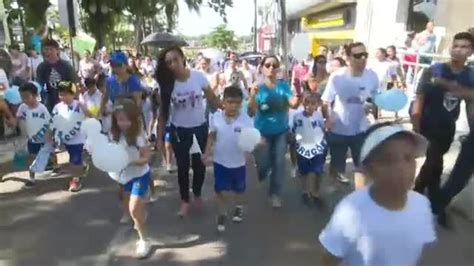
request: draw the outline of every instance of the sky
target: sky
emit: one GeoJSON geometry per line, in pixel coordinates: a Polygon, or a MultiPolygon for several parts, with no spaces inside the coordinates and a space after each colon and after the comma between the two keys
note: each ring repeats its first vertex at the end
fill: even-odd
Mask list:
{"type": "MultiPolygon", "coordinates": [[[[183,0],[180,0],[179,5],[179,14],[177,31],[188,36],[196,36],[205,34],[210,32],[219,25],[224,23],[222,19],[217,12],[207,6],[207,4],[202,6],[199,14],[193,11],[189,11],[183,0]]],[[[254,7],[253,0],[234,0],[234,8],[226,8],[228,23],[228,29],[233,30],[238,36],[246,35],[250,35],[253,25],[254,7]]],[[[258,5],[265,0],[258,0],[258,5]]]]}

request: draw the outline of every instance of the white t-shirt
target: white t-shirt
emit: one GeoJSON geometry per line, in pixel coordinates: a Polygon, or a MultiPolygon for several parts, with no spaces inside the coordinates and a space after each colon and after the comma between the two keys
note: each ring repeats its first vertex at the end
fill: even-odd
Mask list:
{"type": "Polygon", "coordinates": [[[39,64],[43,62],[43,57],[40,55],[39,54],[36,58],[30,57],[29,58],[29,63],[31,70],[32,68],[33,77],[36,78],[36,74],[39,64]]]}
{"type": "Polygon", "coordinates": [[[97,111],[100,109],[102,98],[102,93],[98,90],[97,90],[92,94],[91,94],[87,92],[84,93],[79,95],[79,102],[85,105],[89,111],[97,111]]]}
{"type": "Polygon", "coordinates": [[[152,120],[153,114],[153,108],[152,103],[150,97],[148,97],[143,101],[142,102],[142,111],[145,125],[144,126],[146,130],[146,132],[150,132],[150,121],[152,120]]]}
{"type": "Polygon", "coordinates": [[[331,74],[326,87],[322,96],[322,100],[328,102],[334,102],[331,117],[333,125],[331,131],[336,134],[348,136],[354,136],[367,130],[367,118],[364,107],[365,101],[369,98],[373,98],[378,92],[379,82],[376,73],[366,68],[361,76],[355,77],[351,75],[348,68],[342,68],[331,74]]]}
{"type": "Polygon", "coordinates": [[[369,63],[369,69],[372,69],[377,75],[379,82],[380,90],[386,90],[387,88],[387,84],[392,80],[392,76],[396,76],[397,74],[396,68],[393,63],[393,62],[388,61],[384,61],[380,62],[379,60],[374,60],[369,63]]]}
{"type": "Polygon", "coordinates": [[[16,117],[21,121],[25,121],[27,129],[29,124],[37,124],[39,129],[39,125],[44,125],[38,131],[34,133],[28,134],[28,140],[33,143],[44,143],[45,139],[45,135],[49,128],[51,116],[48,110],[42,103],[38,103],[38,107],[32,108],[28,107],[24,102],[19,107],[17,111],[16,117]]]}
{"type": "Polygon", "coordinates": [[[334,212],[329,223],[319,236],[319,240],[328,252],[335,256],[343,259],[342,265],[355,266],[412,266],[416,265],[422,253],[423,247],[427,244],[435,241],[436,237],[430,205],[429,201],[422,195],[413,191],[409,191],[406,205],[404,209],[399,211],[393,211],[385,209],[374,202],[369,193],[369,186],[359,191],[356,191],[348,195],[339,203],[334,212]]]}
{"type": "Polygon", "coordinates": [[[301,111],[294,114],[293,119],[293,123],[291,126],[292,131],[296,136],[297,147],[296,148],[296,152],[305,158],[310,159],[318,155],[323,154],[326,150],[326,142],[324,136],[324,130],[325,126],[324,122],[324,118],[320,109],[317,109],[311,116],[307,117],[304,113],[304,111],[301,111]]]}
{"type": "Polygon", "coordinates": [[[191,128],[200,126],[206,122],[204,101],[204,96],[203,91],[209,87],[209,82],[202,72],[195,70],[190,70],[190,75],[187,81],[182,82],[177,80],[175,81],[175,85],[171,97],[170,111],[171,119],[171,123],[176,126],[179,127],[191,128]]]}
{"type": "MultiPolygon", "coordinates": [[[[127,183],[134,178],[141,177],[151,170],[148,163],[144,165],[131,165],[127,166],[124,170],[119,173],[108,173],[117,180],[121,180],[123,184],[127,183]]],[[[138,136],[136,142],[136,146],[130,146],[127,142],[125,136],[121,136],[121,137],[118,143],[124,147],[127,151],[130,162],[138,160],[140,157],[139,149],[148,145],[147,137],[144,132],[138,136]]]]}
{"type": "MultiPolygon", "coordinates": [[[[53,107],[52,114],[52,118],[56,115],[61,111],[67,110],[67,112],[71,112],[78,116],[81,120],[85,120],[85,115],[81,109],[79,101],[75,100],[68,106],[65,102],[60,102],[53,107]]],[[[64,144],[69,145],[84,144],[86,137],[79,127],[73,127],[70,132],[63,132],[63,135],[60,136],[64,144]]]]}
{"type": "Polygon", "coordinates": [[[238,168],[245,165],[245,155],[243,151],[238,148],[238,141],[239,135],[243,128],[249,128],[253,127],[253,123],[249,116],[245,113],[241,113],[238,117],[227,123],[223,110],[215,113],[210,121],[210,132],[216,132],[216,138],[214,152],[214,162],[228,168],[238,168]]]}

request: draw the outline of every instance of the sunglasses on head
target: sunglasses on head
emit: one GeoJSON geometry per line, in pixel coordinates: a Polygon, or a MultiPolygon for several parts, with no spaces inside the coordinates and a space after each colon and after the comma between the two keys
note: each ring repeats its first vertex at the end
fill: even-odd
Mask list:
{"type": "Polygon", "coordinates": [[[360,53],[356,53],[351,55],[356,59],[362,59],[362,58],[366,59],[368,58],[368,54],[367,52],[364,52],[360,53]]]}
{"type": "Polygon", "coordinates": [[[277,64],[268,63],[264,64],[264,67],[267,68],[273,67],[273,69],[275,69],[279,68],[279,65],[277,64]]]}

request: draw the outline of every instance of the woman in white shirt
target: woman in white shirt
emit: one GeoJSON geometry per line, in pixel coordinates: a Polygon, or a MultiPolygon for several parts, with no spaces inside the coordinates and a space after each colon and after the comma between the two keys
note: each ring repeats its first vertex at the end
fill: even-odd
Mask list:
{"type": "Polygon", "coordinates": [[[178,181],[180,189],[181,201],[181,207],[178,215],[182,217],[186,216],[188,212],[190,199],[189,192],[189,169],[192,162],[193,176],[193,180],[192,189],[197,206],[202,205],[201,192],[205,176],[205,166],[201,159],[201,153],[206,147],[208,132],[208,126],[206,120],[204,101],[205,98],[208,104],[216,108],[219,104],[219,100],[213,92],[205,75],[201,72],[196,70],[192,70],[186,67],[186,59],[182,50],[178,47],[172,47],[162,51],[159,57],[156,77],[161,90],[161,101],[159,119],[159,126],[157,140],[158,147],[162,150],[166,124],[169,117],[170,127],[170,136],[177,164],[178,174],[178,181]]]}

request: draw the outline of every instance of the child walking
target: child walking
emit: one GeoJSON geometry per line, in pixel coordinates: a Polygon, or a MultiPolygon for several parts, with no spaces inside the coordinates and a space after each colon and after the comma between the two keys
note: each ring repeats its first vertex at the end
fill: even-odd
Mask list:
{"type": "Polygon", "coordinates": [[[320,94],[308,91],[303,93],[303,111],[296,112],[293,118],[293,122],[292,131],[296,139],[296,150],[298,168],[302,181],[303,192],[302,197],[303,203],[308,206],[313,203],[320,203],[319,187],[324,168],[327,152],[327,145],[324,136],[324,119],[320,108],[322,103],[320,94]]]}
{"type": "Polygon", "coordinates": [[[391,123],[381,123],[373,126],[367,131],[365,141],[361,150],[360,162],[372,184],[367,186],[348,195],[339,203],[334,212],[329,223],[319,236],[319,240],[325,250],[322,265],[417,265],[425,247],[436,240],[430,204],[426,197],[412,190],[416,172],[416,158],[424,156],[428,143],[426,138],[391,123]]]}
{"type": "Polygon", "coordinates": [[[223,100],[223,110],[214,114],[210,122],[210,131],[206,150],[203,159],[205,163],[213,151],[215,183],[214,187],[216,194],[216,199],[218,208],[217,223],[217,228],[218,232],[224,232],[227,215],[227,202],[229,198],[227,194],[231,194],[233,198],[234,209],[232,221],[238,223],[243,221],[243,205],[242,198],[246,188],[246,165],[244,152],[239,149],[238,144],[238,138],[243,128],[253,127],[252,121],[248,115],[240,111],[242,106],[243,98],[241,87],[231,86],[224,89],[223,100]]]}
{"type": "Polygon", "coordinates": [[[121,98],[116,101],[113,108],[112,124],[111,133],[112,140],[124,146],[127,151],[130,160],[130,164],[118,174],[117,180],[123,180],[122,186],[123,190],[123,204],[125,212],[130,215],[134,222],[135,228],[137,230],[139,238],[136,248],[136,257],[142,259],[149,255],[151,248],[151,244],[147,238],[145,222],[147,215],[145,208],[145,198],[147,195],[151,178],[149,163],[151,156],[151,150],[148,144],[146,134],[144,130],[142,122],[141,111],[133,99],[121,98]]]}
{"type": "MultiPolygon", "coordinates": [[[[53,128],[56,137],[58,137],[65,147],[69,155],[69,165],[68,169],[73,176],[69,184],[69,192],[79,192],[82,188],[81,178],[84,174],[83,153],[84,149],[85,135],[80,131],[80,125],[75,127],[68,132],[55,132],[58,130],[53,128]]],[[[77,92],[77,87],[72,82],[66,81],[60,81],[57,88],[59,95],[60,102],[53,107],[52,114],[52,119],[61,112],[68,112],[77,115],[82,121],[88,112],[87,108],[77,100],[74,99],[77,92]]]]}
{"type": "MultiPolygon", "coordinates": [[[[19,87],[19,91],[23,102],[18,108],[16,116],[20,124],[20,128],[25,129],[26,132],[22,132],[22,134],[26,134],[28,138],[27,147],[29,155],[29,164],[33,161],[36,156],[45,142],[45,137],[49,127],[51,116],[47,108],[42,103],[38,102],[38,89],[32,82],[28,82],[19,87]],[[31,132],[33,128],[35,132],[31,132]]],[[[32,188],[35,184],[35,173],[30,170],[29,179],[25,184],[25,188],[32,188]]]]}

